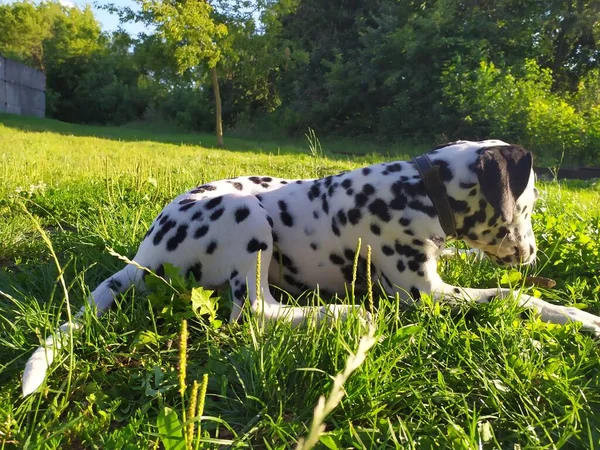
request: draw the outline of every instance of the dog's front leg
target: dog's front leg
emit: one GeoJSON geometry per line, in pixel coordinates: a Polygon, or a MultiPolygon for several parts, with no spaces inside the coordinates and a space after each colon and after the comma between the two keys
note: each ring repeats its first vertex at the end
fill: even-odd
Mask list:
{"type": "Polygon", "coordinates": [[[535,297],[525,294],[517,290],[502,288],[478,289],[458,287],[443,283],[431,290],[432,300],[454,304],[463,301],[482,303],[487,303],[495,298],[507,298],[514,294],[519,306],[530,308],[536,310],[542,320],[551,323],[564,324],[570,321],[581,323],[584,330],[592,332],[600,338],[600,317],[573,307],[569,307],[553,304],[535,297]]]}

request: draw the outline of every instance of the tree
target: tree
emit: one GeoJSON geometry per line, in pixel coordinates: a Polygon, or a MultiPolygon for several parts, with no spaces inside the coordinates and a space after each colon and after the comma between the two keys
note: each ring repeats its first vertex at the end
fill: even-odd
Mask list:
{"type": "Polygon", "coordinates": [[[175,47],[175,56],[180,73],[198,70],[198,66],[203,63],[207,66],[210,72],[215,101],[215,111],[217,146],[224,147],[223,137],[222,110],[217,67],[222,55],[222,51],[219,44],[228,32],[226,25],[217,21],[214,16],[213,8],[208,2],[200,0],[139,0],[145,13],[149,13],[160,35],[175,47]]]}

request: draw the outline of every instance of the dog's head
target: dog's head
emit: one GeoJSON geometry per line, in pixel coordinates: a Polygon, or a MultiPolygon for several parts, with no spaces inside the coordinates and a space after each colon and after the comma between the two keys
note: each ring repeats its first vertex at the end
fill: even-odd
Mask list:
{"type": "Polygon", "coordinates": [[[501,265],[529,264],[535,261],[537,247],[532,228],[531,215],[538,193],[534,185],[535,177],[532,166],[532,155],[521,147],[510,145],[499,145],[479,149],[477,159],[469,168],[476,174],[480,188],[479,197],[480,208],[485,209],[484,222],[478,220],[471,223],[468,231],[462,238],[471,246],[482,250],[494,261],[501,265]]]}

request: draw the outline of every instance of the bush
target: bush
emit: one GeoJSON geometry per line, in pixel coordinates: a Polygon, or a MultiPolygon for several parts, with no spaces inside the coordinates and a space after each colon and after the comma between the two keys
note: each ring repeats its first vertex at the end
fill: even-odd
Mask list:
{"type": "MultiPolygon", "coordinates": [[[[447,101],[446,127],[461,137],[483,138],[492,137],[518,142],[543,157],[545,161],[554,163],[563,159],[569,163],[579,162],[588,163],[598,160],[600,153],[600,108],[589,89],[570,99],[567,95],[560,95],[552,91],[553,80],[551,70],[538,67],[536,62],[528,60],[519,72],[512,69],[501,70],[492,63],[482,62],[477,70],[469,71],[458,63],[450,64],[443,73],[444,96],[447,101]]],[[[592,87],[600,84],[597,77],[589,82],[592,87]]]]}

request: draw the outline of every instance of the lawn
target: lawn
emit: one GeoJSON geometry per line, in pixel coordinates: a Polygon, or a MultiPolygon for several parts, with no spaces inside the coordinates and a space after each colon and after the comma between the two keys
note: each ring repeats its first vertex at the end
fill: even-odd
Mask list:
{"type": "MultiPolygon", "coordinates": [[[[291,449],[308,432],[319,397],[328,395],[366,330],[357,318],[327,326],[292,330],[285,323],[264,328],[251,317],[239,324],[227,325],[228,295],[220,297],[216,320],[193,313],[189,293],[178,286],[160,285],[150,297],[130,291],[100,320],[88,313],[83,331],[61,353],[41,391],[23,400],[20,379],[26,359],[55,326],[66,319],[68,303],[78,309],[92,288],[124,264],[115,254],[132,257],[153,218],[177,193],[211,180],[249,174],[312,178],[382,160],[403,159],[423,151],[423,146],[396,145],[377,154],[375,145],[360,145],[355,156],[349,142],[324,141],[322,154],[303,141],[261,142],[238,138],[227,138],[228,149],[214,149],[212,137],[138,129],[77,126],[46,120],[0,115],[0,448],[128,448],[184,448],[177,426],[190,403],[193,381],[208,380],[197,436],[201,448],[291,449]],[[180,394],[182,367],[179,344],[183,318],[189,327],[185,396],[180,394]]],[[[425,301],[418,308],[406,309],[393,299],[379,298],[374,345],[344,385],[345,396],[328,417],[319,448],[600,448],[600,352],[597,342],[573,325],[547,325],[509,301],[451,309],[425,301]]],[[[556,288],[535,293],[543,298],[600,314],[600,182],[548,183],[538,183],[542,194],[533,219],[540,252],[534,273],[557,280],[556,288]]],[[[486,262],[457,259],[439,263],[447,281],[471,287],[492,287],[499,283],[518,285],[524,272],[501,269],[486,262]]]]}

